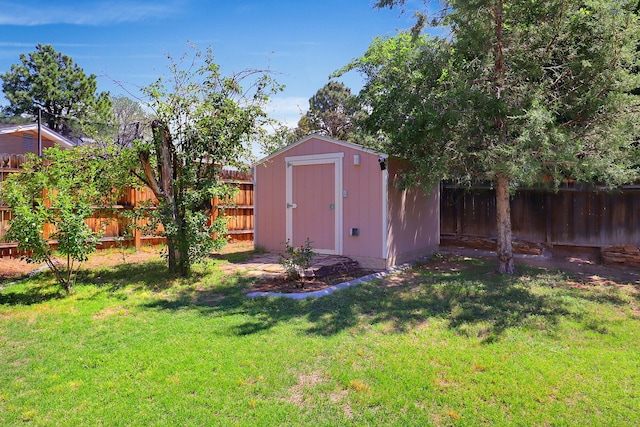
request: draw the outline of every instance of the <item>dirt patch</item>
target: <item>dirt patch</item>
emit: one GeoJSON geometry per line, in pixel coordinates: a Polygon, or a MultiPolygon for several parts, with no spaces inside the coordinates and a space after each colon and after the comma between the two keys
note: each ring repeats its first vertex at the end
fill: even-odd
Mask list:
{"type": "Polygon", "coordinates": [[[26,276],[33,271],[43,266],[43,264],[28,263],[25,261],[18,258],[0,258],[0,283],[17,279],[26,276]]]}
{"type": "Polygon", "coordinates": [[[569,257],[567,258],[546,260],[526,259],[516,261],[516,270],[518,263],[526,265],[553,270],[560,270],[568,273],[574,278],[577,283],[586,284],[608,286],[631,285],[640,286],[640,269],[624,267],[612,267],[594,263],[593,261],[569,257]]]}
{"type": "MultiPolygon", "coordinates": [[[[567,257],[559,259],[516,259],[516,270],[521,264],[553,270],[561,270],[571,274],[574,286],[582,286],[597,285],[614,286],[631,284],[640,291],[640,269],[604,266],[585,259],[567,257]]],[[[264,292],[297,293],[315,291],[371,274],[373,270],[358,269],[352,271],[297,281],[289,281],[278,275],[259,280],[246,292],[264,292]]],[[[124,264],[132,264],[161,259],[161,248],[143,247],[140,251],[123,253],[116,250],[98,252],[92,255],[89,260],[82,265],[83,269],[106,267],[124,264]]],[[[25,276],[44,265],[41,264],[31,264],[17,258],[0,258],[0,284],[12,281],[25,276]]],[[[468,268],[468,265],[455,256],[444,256],[427,262],[422,268],[434,270],[453,271],[463,268],[468,268]]],[[[228,244],[220,255],[252,251],[254,242],[239,242],[228,244]]],[[[478,258],[484,257],[476,254],[459,253],[454,255],[462,255],[478,258]]],[[[392,275],[387,281],[391,285],[396,282],[392,275]]],[[[239,267],[231,263],[230,267],[234,269],[239,267]]],[[[488,257],[489,261],[494,257],[488,257]]]]}
{"type": "Polygon", "coordinates": [[[286,400],[298,407],[304,407],[308,405],[305,399],[305,394],[308,390],[326,381],[320,373],[312,373],[310,374],[300,374],[296,383],[290,390],[290,394],[286,400]]]}
{"type": "MultiPolygon", "coordinates": [[[[552,270],[560,270],[570,274],[577,282],[601,285],[609,285],[613,284],[622,285],[628,284],[640,286],[640,269],[621,266],[612,266],[604,265],[589,257],[571,256],[561,256],[553,258],[529,257],[515,257],[516,274],[521,266],[529,266],[552,270]]],[[[448,247],[443,250],[445,265],[432,262],[428,264],[442,268],[460,268],[459,264],[450,264],[457,256],[467,256],[471,258],[485,259],[491,262],[497,262],[495,254],[466,248],[454,249],[448,247]],[[446,255],[454,255],[453,258],[446,255]]]]}
{"type": "MultiPolygon", "coordinates": [[[[144,246],[138,251],[134,252],[112,249],[101,251],[97,251],[90,256],[88,261],[82,263],[79,269],[84,270],[96,268],[104,268],[126,264],[135,264],[152,260],[161,260],[163,247],[158,247],[144,246]]],[[[45,266],[45,263],[29,263],[19,258],[7,258],[0,258],[0,283],[13,281],[27,276],[31,273],[45,266]]],[[[253,250],[253,241],[246,242],[236,242],[228,244],[218,255],[225,255],[233,253],[247,252],[253,250]]]]}
{"type": "MultiPolygon", "coordinates": [[[[97,252],[91,255],[88,261],[82,263],[80,267],[81,270],[120,265],[125,264],[134,264],[146,261],[152,259],[160,259],[160,249],[149,247],[143,247],[140,251],[124,253],[112,250],[97,252]]],[[[29,263],[19,258],[0,258],[0,283],[20,279],[46,266],[44,263],[29,263]]]]}
{"type": "Polygon", "coordinates": [[[375,272],[374,270],[360,269],[356,269],[348,272],[331,274],[323,277],[306,278],[295,280],[290,280],[283,276],[277,276],[265,278],[252,285],[246,292],[297,293],[303,293],[321,290],[335,285],[353,280],[360,277],[366,276],[375,272]]]}
{"type": "Polygon", "coordinates": [[[159,248],[155,247],[144,247],[136,252],[128,252],[124,253],[115,251],[110,251],[98,252],[94,254],[85,262],[81,264],[81,269],[86,270],[90,269],[111,267],[124,264],[135,264],[152,260],[161,260],[161,252],[159,248]]]}

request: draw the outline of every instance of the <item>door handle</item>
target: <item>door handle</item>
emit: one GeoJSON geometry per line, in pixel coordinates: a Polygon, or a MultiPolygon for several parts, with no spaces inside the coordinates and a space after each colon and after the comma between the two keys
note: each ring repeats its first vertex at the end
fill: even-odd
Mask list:
{"type": "Polygon", "coordinates": [[[287,203],[287,208],[297,208],[297,204],[287,203]]]}

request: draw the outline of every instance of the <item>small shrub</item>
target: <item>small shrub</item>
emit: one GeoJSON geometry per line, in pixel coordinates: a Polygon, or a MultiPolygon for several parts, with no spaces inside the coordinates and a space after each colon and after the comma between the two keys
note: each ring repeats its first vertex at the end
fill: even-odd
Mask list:
{"type": "Polygon", "coordinates": [[[94,148],[88,146],[71,150],[63,150],[57,147],[45,150],[43,158],[30,154],[22,167],[23,171],[11,175],[4,181],[1,196],[4,202],[11,208],[12,214],[10,225],[5,237],[6,241],[17,242],[19,251],[26,254],[26,262],[46,263],[55,276],[57,281],[67,292],[71,290],[80,264],[88,259],[88,255],[94,252],[103,234],[102,228],[94,230],[86,223],[99,210],[108,211],[118,197],[113,187],[128,175],[128,171],[115,168],[109,160],[96,155],[94,148]],[[54,251],[51,241],[56,242],[54,251]]]}
{"type": "Polygon", "coordinates": [[[305,276],[305,272],[310,266],[315,253],[312,249],[312,242],[307,238],[304,244],[299,246],[292,246],[289,238],[285,243],[285,254],[280,257],[280,264],[284,267],[286,276],[290,279],[296,279],[305,276]]]}

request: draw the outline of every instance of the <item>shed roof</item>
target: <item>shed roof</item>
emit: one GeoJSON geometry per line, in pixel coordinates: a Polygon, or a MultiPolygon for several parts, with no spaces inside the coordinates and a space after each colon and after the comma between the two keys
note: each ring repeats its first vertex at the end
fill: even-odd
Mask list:
{"type": "Polygon", "coordinates": [[[267,161],[283,153],[308,141],[312,139],[317,139],[334,144],[359,151],[376,155],[383,158],[389,158],[387,154],[376,151],[360,145],[335,139],[325,136],[317,134],[311,134],[273,153],[268,156],[257,161],[256,165],[267,161]]]}

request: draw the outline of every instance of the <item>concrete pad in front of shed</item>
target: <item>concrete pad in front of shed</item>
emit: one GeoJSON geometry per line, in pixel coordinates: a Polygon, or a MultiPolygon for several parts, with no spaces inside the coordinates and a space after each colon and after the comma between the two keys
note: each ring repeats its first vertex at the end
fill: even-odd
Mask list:
{"type": "MultiPolygon", "coordinates": [[[[247,260],[231,264],[233,270],[240,271],[252,277],[274,277],[284,274],[284,269],[280,263],[280,255],[276,253],[265,253],[254,256],[247,260]]],[[[321,277],[337,272],[347,272],[358,268],[358,263],[347,257],[331,255],[315,255],[311,268],[316,276],[321,277]]]]}

